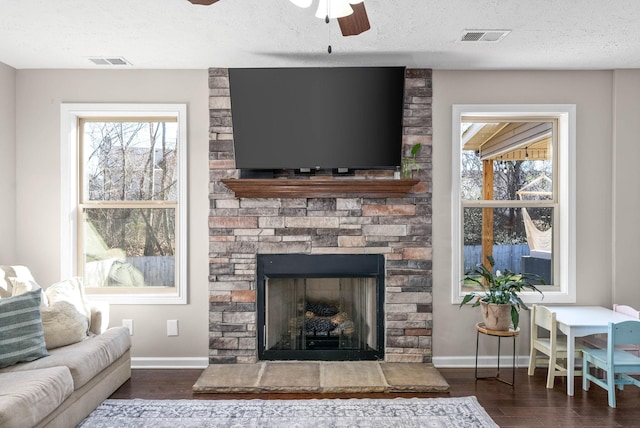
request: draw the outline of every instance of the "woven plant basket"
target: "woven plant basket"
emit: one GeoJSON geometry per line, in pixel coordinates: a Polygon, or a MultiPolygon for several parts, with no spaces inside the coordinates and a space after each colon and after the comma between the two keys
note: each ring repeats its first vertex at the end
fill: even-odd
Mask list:
{"type": "Polygon", "coordinates": [[[503,331],[509,331],[512,322],[511,317],[511,304],[497,304],[482,302],[480,302],[483,319],[486,328],[490,330],[503,331]]]}

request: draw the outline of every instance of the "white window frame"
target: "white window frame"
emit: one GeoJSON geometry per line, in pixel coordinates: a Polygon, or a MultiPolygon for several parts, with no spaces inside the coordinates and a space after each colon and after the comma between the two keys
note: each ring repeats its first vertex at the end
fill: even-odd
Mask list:
{"type": "Polygon", "coordinates": [[[159,293],[151,290],[147,293],[118,293],[115,287],[112,293],[91,294],[91,300],[104,301],[114,304],[186,304],[188,292],[187,281],[187,155],[187,104],[79,103],[61,103],[61,110],[61,233],[61,274],[64,279],[78,275],[77,255],[78,249],[78,228],[82,226],[78,224],[79,189],[78,166],[78,147],[79,119],[97,117],[165,117],[169,114],[178,118],[178,207],[176,215],[177,228],[176,233],[176,284],[174,293],[159,293]]]}
{"type": "MultiPolygon", "coordinates": [[[[460,187],[461,183],[461,123],[463,117],[473,116],[482,117],[521,118],[552,117],[558,119],[558,159],[554,159],[557,185],[559,210],[559,224],[554,224],[554,234],[559,243],[557,247],[559,254],[553,256],[559,267],[559,274],[554,280],[557,291],[544,291],[543,303],[576,303],[576,228],[575,224],[576,204],[575,198],[576,180],[575,158],[576,154],[576,104],[461,104],[452,106],[452,185],[451,198],[452,226],[452,275],[451,298],[453,304],[460,304],[465,293],[461,291],[463,253],[462,224],[463,219],[460,187]]],[[[522,295],[524,303],[541,303],[540,293],[525,291],[522,295]]]]}

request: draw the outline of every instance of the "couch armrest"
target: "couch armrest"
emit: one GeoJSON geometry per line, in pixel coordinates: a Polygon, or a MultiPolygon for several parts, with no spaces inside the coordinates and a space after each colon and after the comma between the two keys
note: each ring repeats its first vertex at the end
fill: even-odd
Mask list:
{"type": "Polygon", "coordinates": [[[90,302],[91,315],[90,326],[90,331],[95,334],[100,334],[104,333],[107,329],[109,325],[109,312],[110,308],[108,302],[90,302]]]}

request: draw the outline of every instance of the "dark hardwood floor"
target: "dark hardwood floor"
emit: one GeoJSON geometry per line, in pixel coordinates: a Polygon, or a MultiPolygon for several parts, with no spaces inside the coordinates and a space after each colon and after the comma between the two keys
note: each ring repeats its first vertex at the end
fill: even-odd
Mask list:
{"type": "MultiPolygon", "coordinates": [[[[566,384],[563,378],[556,379],[555,389],[546,389],[546,371],[538,368],[534,377],[528,377],[526,368],[518,368],[516,375],[515,388],[494,380],[475,380],[473,369],[439,369],[450,385],[450,391],[446,394],[425,393],[415,394],[280,394],[194,394],[191,389],[202,370],[184,370],[136,369],[132,371],[132,378],[114,393],[110,398],[127,399],[139,398],[150,399],[202,399],[206,400],[229,399],[297,399],[320,398],[375,398],[455,396],[476,396],[481,404],[500,427],[640,427],[640,388],[629,386],[617,393],[617,409],[608,408],[606,391],[593,385],[588,393],[581,389],[581,377],[576,378],[576,394],[572,397],[566,396],[566,384]]],[[[490,370],[479,375],[491,375],[490,370]]],[[[510,372],[502,375],[510,377],[510,372]]]]}

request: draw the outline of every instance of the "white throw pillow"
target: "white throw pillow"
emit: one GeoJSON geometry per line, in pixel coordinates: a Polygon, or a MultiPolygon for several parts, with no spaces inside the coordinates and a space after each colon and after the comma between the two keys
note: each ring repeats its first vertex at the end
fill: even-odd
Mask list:
{"type": "Polygon", "coordinates": [[[91,316],[91,311],[90,306],[85,297],[82,278],[76,277],[62,281],[61,281],[50,286],[45,290],[48,300],[49,306],[53,306],[58,302],[62,301],[70,303],[82,314],[87,318],[88,322],[90,322],[91,316]]]}
{"type": "Polygon", "coordinates": [[[12,286],[12,297],[18,296],[31,291],[37,290],[41,290],[42,295],[41,298],[41,307],[45,307],[48,306],[48,299],[46,294],[39,284],[36,283],[35,280],[27,279],[22,279],[11,277],[10,276],[9,280],[12,286]]]}
{"type": "Polygon", "coordinates": [[[59,301],[49,307],[41,308],[41,315],[45,341],[47,350],[69,345],[84,340],[88,335],[89,323],[86,317],[76,309],[74,305],[65,301],[59,301]]]}
{"type": "Polygon", "coordinates": [[[4,267],[0,266],[0,299],[3,298],[7,298],[11,297],[10,282],[8,281],[7,274],[3,268],[4,267]]]}
{"type": "Polygon", "coordinates": [[[35,281],[30,271],[26,266],[18,265],[12,266],[0,266],[0,298],[5,297],[12,297],[12,286],[11,282],[8,278],[17,278],[21,280],[30,280],[35,281]]]}

